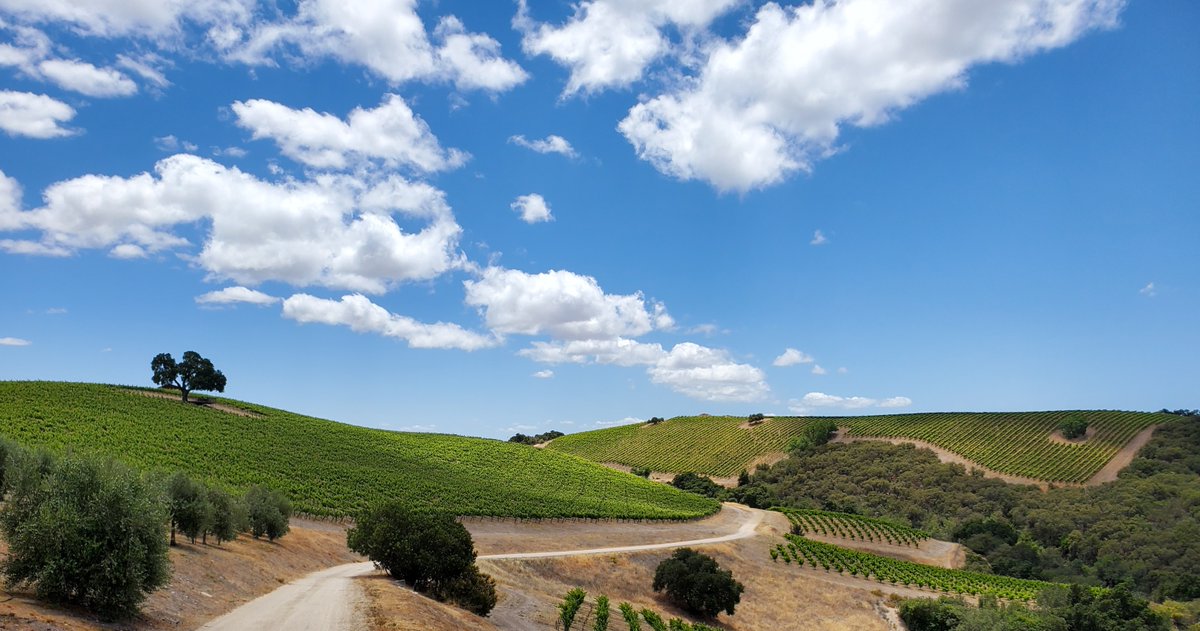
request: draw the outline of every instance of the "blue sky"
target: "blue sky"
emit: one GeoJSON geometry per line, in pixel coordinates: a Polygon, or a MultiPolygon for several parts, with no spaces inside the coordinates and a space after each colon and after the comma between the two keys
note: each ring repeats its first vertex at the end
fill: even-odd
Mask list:
{"type": "Polygon", "coordinates": [[[868,414],[898,411],[1196,407],[1200,220],[1200,8],[1194,3],[1063,0],[770,3],[731,0],[535,2],[319,0],[274,4],[227,0],[147,4],[57,0],[0,1],[0,377],[149,384],[151,356],[196,349],[228,375],[228,396],[363,425],[501,437],[552,429],[575,431],[632,419],[692,413],[868,414]]]}

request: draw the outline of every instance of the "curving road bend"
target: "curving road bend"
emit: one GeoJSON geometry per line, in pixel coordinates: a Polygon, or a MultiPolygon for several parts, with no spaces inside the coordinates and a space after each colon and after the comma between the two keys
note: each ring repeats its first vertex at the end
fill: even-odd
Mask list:
{"type": "MultiPolygon", "coordinates": [[[[291,631],[361,630],[367,627],[356,605],[361,596],[354,578],[375,571],[373,562],[361,562],[337,566],[311,574],[277,589],[201,626],[199,631],[263,631],[284,629],[291,631]]],[[[695,546],[727,542],[753,536],[764,517],[764,511],[733,504],[725,504],[725,509],[739,512],[737,531],[717,537],[660,543],[558,551],[480,555],[479,560],[525,559],[608,554],[695,546]]]]}

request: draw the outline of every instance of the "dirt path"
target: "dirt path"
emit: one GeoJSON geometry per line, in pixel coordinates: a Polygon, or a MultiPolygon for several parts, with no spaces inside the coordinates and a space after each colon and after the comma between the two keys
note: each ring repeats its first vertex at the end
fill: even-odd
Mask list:
{"type": "Polygon", "coordinates": [[[247,631],[285,629],[292,631],[359,630],[367,628],[363,614],[359,606],[362,598],[361,589],[353,578],[374,571],[373,562],[361,562],[337,566],[312,574],[283,586],[268,594],[250,602],[200,627],[201,631],[247,631]]]}
{"type": "MultiPolygon", "coordinates": [[[[188,403],[196,406],[215,410],[240,416],[255,418],[262,418],[262,415],[255,412],[220,403],[212,402],[202,397],[198,397],[189,401],[188,403]]],[[[135,394],[155,398],[174,400],[179,400],[179,396],[169,392],[163,392],[127,388],[123,391],[135,394]]]]}
{"type": "MultiPolygon", "coordinates": [[[[978,470],[986,477],[999,479],[1012,483],[1036,486],[1046,491],[1051,483],[1037,479],[1003,473],[980,465],[960,455],[923,440],[908,438],[848,436],[845,428],[839,428],[835,436],[830,442],[846,443],[860,441],[885,442],[898,445],[909,444],[932,451],[941,462],[960,464],[969,471],[978,470]]],[[[1159,426],[1155,425],[1142,430],[1120,449],[1114,457],[1098,472],[1083,484],[1060,482],[1055,482],[1055,486],[1095,486],[1116,480],[1118,473],[1130,464],[1138,452],[1150,439],[1153,433],[1159,426]]]]}

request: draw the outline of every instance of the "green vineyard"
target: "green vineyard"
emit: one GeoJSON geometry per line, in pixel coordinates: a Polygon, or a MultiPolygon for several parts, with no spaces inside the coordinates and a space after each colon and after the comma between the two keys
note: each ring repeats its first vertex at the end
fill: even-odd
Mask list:
{"type": "Polygon", "coordinates": [[[787,543],[781,544],[769,551],[773,560],[852,576],[872,579],[882,583],[967,595],[991,595],[1008,600],[1034,600],[1042,590],[1055,584],[1046,582],[1008,577],[961,570],[945,569],[856,551],[825,543],[809,540],[796,535],[787,535],[787,543]]]}
{"type": "Polygon", "coordinates": [[[919,546],[921,542],[929,538],[928,533],[888,521],[851,514],[807,509],[796,509],[777,507],[772,509],[787,516],[792,526],[792,532],[797,535],[818,534],[823,536],[882,543],[898,546],[919,546]]]}
{"type": "Polygon", "coordinates": [[[223,399],[222,403],[253,412],[256,416],[241,416],[104,385],[39,382],[0,382],[0,436],[31,447],[41,447],[60,452],[67,449],[109,456],[143,470],[181,472],[236,490],[258,483],[285,492],[300,512],[343,517],[380,498],[401,499],[415,506],[435,507],[462,515],[550,517],[693,518],[717,511],[716,501],[612,470],[573,456],[500,441],[444,435],[404,433],[364,428],[223,399]]]}
{"type": "Polygon", "coordinates": [[[613,462],[629,466],[644,466],[658,472],[695,472],[718,476],[732,476],[766,457],[784,452],[790,439],[800,433],[808,422],[831,419],[851,437],[918,439],[943,448],[980,465],[1002,473],[1050,482],[1082,483],[1094,475],[1139,431],[1176,418],[1168,414],[1108,411],[1006,413],[939,413],[854,417],[775,417],[750,428],[744,417],[677,417],[655,425],[629,425],[564,436],[551,442],[548,448],[577,455],[599,462],[613,462]],[[1050,440],[1059,422],[1071,414],[1083,414],[1095,434],[1080,444],[1066,444],[1050,440]]]}

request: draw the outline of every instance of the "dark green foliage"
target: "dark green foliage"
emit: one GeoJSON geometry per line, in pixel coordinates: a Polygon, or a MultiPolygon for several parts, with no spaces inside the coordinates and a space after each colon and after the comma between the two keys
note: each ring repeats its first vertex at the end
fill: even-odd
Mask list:
{"type": "Polygon", "coordinates": [[[648,467],[632,467],[630,473],[636,476],[644,478],[649,478],[651,471],[648,467]]]}
{"type": "Polygon", "coordinates": [[[207,492],[207,498],[210,509],[210,519],[204,535],[206,540],[208,534],[212,534],[219,544],[223,542],[234,540],[238,533],[249,528],[248,515],[243,500],[231,496],[221,489],[209,488],[207,492]]]}
{"type": "Polygon", "coordinates": [[[530,436],[518,433],[508,439],[508,442],[530,445],[536,445],[541,444],[565,435],[564,433],[556,430],[530,436]]]}
{"type": "Polygon", "coordinates": [[[672,486],[682,490],[708,497],[716,498],[724,491],[723,487],[717,484],[707,477],[689,472],[676,475],[671,482],[672,486]]]}
{"type": "Polygon", "coordinates": [[[1147,601],[1134,596],[1123,586],[1098,594],[1076,585],[1069,589],[1057,588],[1047,589],[1038,599],[1038,607],[1032,608],[1020,603],[1001,604],[993,598],[981,598],[978,608],[958,599],[910,600],[901,603],[900,616],[911,631],[1167,631],[1170,627],[1165,617],[1152,611],[1147,601]]]}
{"type": "Polygon", "coordinates": [[[449,514],[414,512],[399,501],[389,501],[377,505],[360,514],[355,526],[348,531],[348,544],[351,549],[370,558],[379,567],[416,590],[424,592],[441,583],[459,577],[473,566],[476,555],[469,532],[449,514]]]}
{"type": "Polygon", "coordinates": [[[136,473],[116,463],[68,455],[43,470],[44,460],[35,454],[8,462],[11,493],[2,510],[0,521],[10,550],[3,569],[9,585],[32,584],[41,599],[79,604],[108,620],[135,616],[147,594],[164,585],[169,578],[169,565],[165,532],[168,519],[165,500],[161,490],[136,473]]]}
{"type": "Polygon", "coordinates": [[[737,480],[737,486],[742,487],[750,484],[751,480],[750,475],[747,470],[743,469],[739,474],[737,480]]]}
{"type": "Polygon", "coordinates": [[[189,393],[194,390],[223,392],[227,382],[226,378],[221,371],[216,370],[212,362],[193,351],[184,352],[182,361],[177,363],[170,354],[162,353],[154,357],[151,363],[153,384],[180,390],[183,402],[187,402],[189,393]]]}
{"type": "Polygon", "coordinates": [[[744,589],[743,585],[734,579],[730,571],[721,569],[713,558],[688,548],[681,548],[657,566],[652,587],[655,592],[665,591],[668,598],[687,611],[709,618],[714,617],[723,611],[732,616],[744,589]]]}
{"type": "Polygon", "coordinates": [[[1062,432],[1063,436],[1068,439],[1074,439],[1079,438],[1085,435],[1089,425],[1087,419],[1081,414],[1072,414],[1063,419],[1058,425],[1058,429],[1062,432]]]}
{"type": "Polygon", "coordinates": [[[654,416],[650,418],[645,424],[652,425],[656,425],[661,423],[666,420],[661,417],[654,416]]]}
{"type": "Polygon", "coordinates": [[[212,516],[212,510],[208,500],[207,492],[203,485],[198,483],[181,473],[176,473],[167,481],[167,492],[171,529],[171,545],[176,545],[176,529],[188,537],[192,543],[208,529],[212,516]]]}
{"type": "Polygon", "coordinates": [[[562,631],[570,631],[577,613],[586,598],[586,592],[579,588],[574,588],[565,595],[563,602],[559,604],[559,622],[562,626],[562,631]]]}
{"type": "Polygon", "coordinates": [[[638,614],[631,604],[627,602],[623,602],[618,606],[624,620],[628,627],[628,631],[641,631],[641,627],[638,614]]]}
{"type": "Polygon", "coordinates": [[[938,600],[924,599],[905,600],[899,608],[899,615],[910,631],[954,631],[960,621],[956,611],[963,605],[963,601],[943,598],[938,600]]]}
{"type": "Polygon", "coordinates": [[[438,600],[450,603],[485,618],[496,605],[497,599],[494,579],[490,576],[479,572],[478,567],[473,564],[461,574],[454,578],[440,582],[432,588],[431,595],[438,600]]]}
{"type": "Polygon", "coordinates": [[[245,503],[248,527],[253,537],[258,538],[263,536],[272,541],[281,537],[289,531],[289,523],[292,512],[291,502],[280,493],[254,484],[247,492],[245,498],[245,503]]]}
{"type": "Polygon", "coordinates": [[[607,631],[610,617],[610,606],[608,596],[602,595],[597,598],[595,608],[595,615],[593,631],[607,631]]]}
{"type": "Polygon", "coordinates": [[[754,425],[762,422],[766,419],[765,414],[761,413],[749,414],[748,421],[751,425],[754,425]]]}

